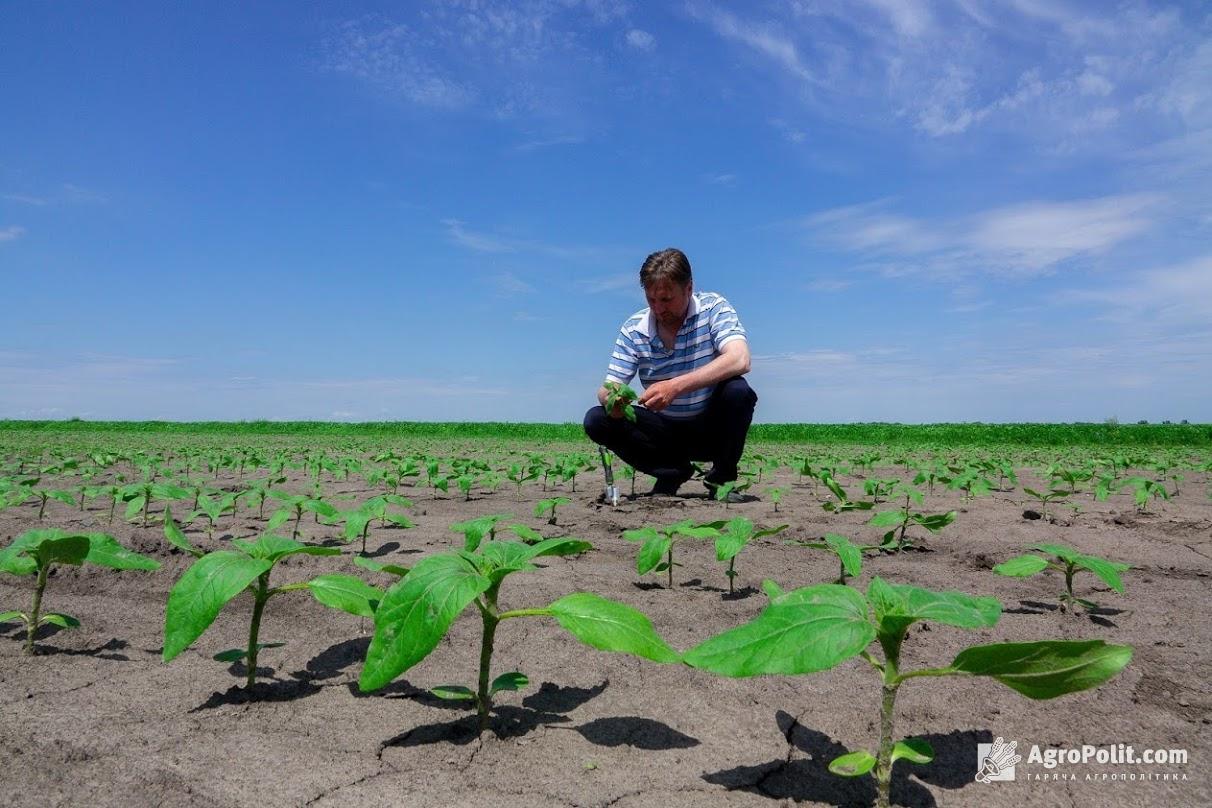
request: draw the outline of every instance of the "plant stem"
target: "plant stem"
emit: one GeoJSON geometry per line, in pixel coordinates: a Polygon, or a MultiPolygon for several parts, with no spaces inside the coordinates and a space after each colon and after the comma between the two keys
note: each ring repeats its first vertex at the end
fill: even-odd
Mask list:
{"type": "Polygon", "coordinates": [[[246,656],[247,672],[246,689],[251,690],[255,683],[258,653],[258,638],[261,619],[264,608],[270,596],[268,589],[269,572],[265,571],[258,579],[257,587],[254,591],[254,606],[252,618],[250,625],[248,650],[246,656]]]}
{"type": "Polygon", "coordinates": [[[729,594],[734,594],[734,578],[736,574],[734,569],[735,563],[735,555],[730,561],[729,567],[727,575],[729,583],[729,594]]]}
{"type": "Polygon", "coordinates": [[[491,663],[496,628],[501,619],[498,614],[496,602],[499,582],[485,591],[483,604],[479,604],[482,617],[483,626],[477,697],[476,701],[478,717],[478,732],[481,736],[489,725],[491,705],[491,697],[489,690],[491,663]]]}
{"type": "Polygon", "coordinates": [[[673,544],[671,543],[667,553],[667,576],[668,588],[672,589],[673,585],[673,544]]]}
{"type": "Polygon", "coordinates": [[[41,603],[49,571],[50,565],[48,564],[39,569],[31,614],[27,627],[26,643],[23,654],[31,657],[34,653],[34,640],[36,631],[39,626],[41,603]]]}

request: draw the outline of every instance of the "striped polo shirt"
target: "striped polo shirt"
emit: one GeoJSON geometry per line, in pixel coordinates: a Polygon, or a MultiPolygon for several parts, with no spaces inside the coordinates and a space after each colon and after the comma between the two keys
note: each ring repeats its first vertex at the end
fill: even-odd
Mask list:
{"type": "MultiPolygon", "coordinates": [[[[628,318],[621,328],[611,358],[606,379],[628,385],[637,372],[643,386],[685,374],[711,362],[728,342],[747,339],[746,332],[732,306],[719,294],[708,292],[692,294],[685,320],[671,348],[664,345],[649,308],[645,308],[628,318]]],[[[691,417],[702,412],[714,390],[714,385],[678,397],[661,413],[677,418],[691,417]]]]}

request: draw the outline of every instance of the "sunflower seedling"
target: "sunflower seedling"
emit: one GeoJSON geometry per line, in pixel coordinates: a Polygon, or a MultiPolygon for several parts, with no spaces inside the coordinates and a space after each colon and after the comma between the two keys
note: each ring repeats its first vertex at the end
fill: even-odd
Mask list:
{"type": "Polygon", "coordinates": [[[299,554],[322,556],[339,555],[340,549],[302,544],[292,539],[266,535],[254,541],[232,540],[236,549],[212,552],[201,556],[182,575],[170,591],[166,611],[162,660],[168,663],[187,648],[209,628],[225,605],[247,589],[253,596],[253,608],[246,648],[228,650],[215,655],[214,660],[222,662],[244,661],[247,667],[246,687],[251,689],[255,682],[258,654],[261,649],[281,645],[258,643],[264,607],[273,596],[307,588],[321,604],[363,617],[371,617],[383,593],[353,576],[337,574],[321,575],[309,581],[270,588],[269,582],[271,570],[282,559],[299,554]]]}
{"type": "Polygon", "coordinates": [[[800,546],[831,551],[836,555],[839,561],[839,575],[835,583],[845,585],[848,577],[858,577],[862,570],[862,558],[864,553],[881,550],[881,545],[856,545],[846,537],[836,533],[826,533],[821,541],[813,541],[797,540],[790,543],[800,546]]]}
{"type": "Polygon", "coordinates": [[[403,579],[391,587],[375,613],[375,630],[358,684],[363,692],[381,688],[428,656],[440,642],[458,615],[473,602],[480,614],[482,625],[477,688],[445,684],[430,691],[442,699],[468,702],[477,709],[479,734],[488,729],[494,694],[528,685],[528,676],[516,670],[491,677],[492,658],[497,627],[504,620],[523,617],[552,617],[579,641],[600,650],[622,652],[660,662],[676,662],[680,658],[656,633],[647,617],[633,608],[590,593],[575,593],[561,598],[544,607],[502,611],[498,602],[501,585],[508,574],[537,569],[531,562],[537,557],[573,555],[591,548],[587,542],[561,537],[530,545],[512,541],[483,541],[475,551],[444,552],[422,559],[403,579]]]}
{"type": "Polygon", "coordinates": [[[1130,565],[1083,554],[1067,546],[1055,544],[1035,544],[1030,549],[1047,554],[1051,559],[1028,553],[1011,559],[992,568],[996,574],[1013,577],[1028,577],[1049,569],[1064,573],[1066,590],[1059,597],[1062,608],[1075,605],[1080,606],[1088,611],[1099,608],[1096,603],[1074,596],[1072,584],[1075,574],[1082,569],[1092,572],[1117,593],[1123,594],[1124,587],[1120,574],[1130,569],[1130,565]]]}
{"type": "Polygon", "coordinates": [[[556,510],[558,506],[570,503],[571,499],[564,497],[555,497],[542,500],[537,503],[534,510],[534,515],[539,518],[545,513],[551,513],[546,524],[555,525],[557,517],[556,510]]]}
{"type": "Polygon", "coordinates": [[[911,510],[910,503],[921,505],[923,498],[921,492],[914,487],[903,490],[906,497],[904,507],[897,510],[877,512],[868,523],[874,527],[892,528],[883,534],[882,549],[892,552],[898,552],[915,546],[912,541],[906,539],[905,532],[910,525],[918,525],[931,533],[936,534],[955,521],[957,514],[954,510],[937,514],[926,514],[911,510]]]}
{"type": "Polygon", "coordinates": [[[651,572],[667,572],[667,587],[673,588],[673,568],[680,565],[674,561],[674,545],[683,539],[705,539],[717,537],[724,522],[720,521],[697,524],[690,520],[683,520],[663,527],[646,526],[639,529],[624,531],[623,539],[643,543],[637,555],[636,571],[641,575],[651,572]]]}
{"type": "Polygon", "coordinates": [[[786,529],[789,525],[785,524],[769,529],[755,530],[754,523],[743,517],[738,517],[728,521],[722,525],[723,529],[716,538],[715,545],[717,561],[729,561],[729,566],[725,573],[728,579],[729,594],[734,594],[735,564],[735,559],[749,542],[767,536],[775,535],[786,529]]]}
{"type": "Polygon", "coordinates": [[[936,592],[912,586],[890,584],[877,577],[870,582],[866,596],[851,587],[822,583],[782,594],[774,584],[765,585],[773,600],[756,619],[712,638],[683,654],[686,664],[729,677],[805,674],[827,670],[855,656],[864,659],[882,679],[879,743],[876,752],[860,749],[836,758],[828,764],[832,773],[850,777],[874,774],[879,808],[889,808],[893,764],[900,759],[923,764],[933,760],[933,749],[923,739],[894,740],[895,703],[899,687],[909,679],[957,675],[989,677],[1032,699],[1047,699],[1099,686],[1117,674],[1131,660],[1132,647],[1093,640],[1000,643],[972,646],[960,652],[946,667],[901,671],[901,648],[909,627],[917,621],[928,620],[965,629],[989,628],[997,623],[1002,608],[996,599],[953,592],[936,592]],[[882,662],[867,649],[877,641],[883,655],[882,662]]]}
{"type": "Polygon", "coordinates": [[[634,423],[636,419],[634,403],[638,398],[637,392],[628,385],[613,381],[607,381],[603,384],[607,392],[606,404],[604,408],[608,414],[615,412],[616,408],[621,407],[621,412],[626,419],[634,423]]]}
{"type": "Polygon", "coordinates": [[[1045,520],[1049,520],[1048,509],[1048,504],[1053,501],[1064,502],[1069,495],[1069,492],[1063,489],[1051,489],[1046,492],[1040,492],[1024,485],[1023,490],[1024,493],[1040,502],[1042,514],[1045,520]]]}
{"type": "Polygon", "coordinates": [[[27,530],[0,553],[0,571],[20,576],[37,575],[30,612],[12,611],[0,613],[0,623],[20,618],[26,628],[25,655],[34,655],[34,640],[37,629],[42,625],[51,624],[64,628],[73,628],[81,625],[76,618],[60,613],[42,613],[42,603],[48,577],[54,564],[82,565],[87,563],[119,570],[157,570],[161,565],[151,558],[125,548],[112,536],[103,533],[71,534],[58,529],[27,530]]]}

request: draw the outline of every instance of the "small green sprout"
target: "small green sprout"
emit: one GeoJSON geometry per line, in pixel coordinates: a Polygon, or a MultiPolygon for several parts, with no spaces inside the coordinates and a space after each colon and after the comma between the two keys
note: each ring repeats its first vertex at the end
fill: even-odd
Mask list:
{"type": "Polygon", "coordinates": [[[53,624],[66,629],[81,625],[76,618],[60,613],[42,613],[42,603],[48,577],[54,564],[82,565],[87,563],[119,570],[157,570],[161,565],[153,559],[123,547],[114,537],[104,533],[73,534],[57,529],[30,530],[19,536],[0,553],[0,571],[20,576],[37,574],[32,606],[29,612],[13,611],[0,613],[0,623],[20,618],[26,628],[24,654],[28,656],[35,654],[34,639],[38,628],[43,625],[53,624]]]}
{"type": "Polygon", "coordinates": [[[539,517],[548,512],[550,513],[547,523],[555,526],[557,517],[556,510],[558,506],[570,503],[571,499],[564,497],[554,497],[539,501],[536,505],[534,511],[534,516],[539,517]]]}
{"type": "Polygon", "coordinates": [[[683,520],[663,527],[646,526],[639,529],[624,531],[623,538],[631,541],[643,543],[637,557],[637,572],[642,575],[651,572],[667,572],[667,586],[673,588],[673,568],[680,565],[675,562],[673,552],[675,544],[683,538],[700,539],[714,538],[719,535],[719,530],[725,523],[721,521],[697,524],[690,520],[683,520]]]}
{"type": "Polygon", "coordinates": [[[811,541],[797,540],[790,543],[797,545],[817,549],[824,549],[833,552],[839,560],[839,575],[835,583],[845,585],[848,577],[858,577],[862,570],[862,557],[864,553],[882,549],[880,545],[856,545],[847,537],[834,533],[826,533],[821,541],[811,541]]]}
{"type": "Polygon", "coordinates": [[[1053,488],[1046,492],[1040,492],[1029,487],[1023,486],[1023,492],[1029,496],[1039,501],[1041,505],[1042,515],[1045,520],[1049,519],[1048,510],[1048,504],[1053,501],[1062,502],[1062,504],[1071,493],[1063,489],[1053,488]]]}
{"type": "Polygon", "coordinates": [[[1120,574],[1130,569],[1130,565],[1083,554],[1067,546],[1055,544],[1037,544],[1029,548],[1050,555],[1052,560],[1033,554],[1024,554],[997,565],[993,569],[997,574],[1014,577],[1028,577],[1049,569],[1061,572],[1065,577],[1066,591],[1059,596],[1063,608],[1073,605],[1080,606],[1088,611],[1099,607],[1091,601],[1076,597],[1073,592],[1072,581],[1076,573],[1083,569],[1092,572],[1117,593],[1123,594],[1124,587],[1120,574]]]}
{"type": "Polygon", "coordinates": [[[623,417],[632,422],[636,422],[636,415],[633,403],[639,398],[636,391],[628,385],[608,380],[603,384],[608,393],[604,409],[609,413],[613,413],[621,405],[623,417]]]}
{"type": "Polygon", "coordinates": [[[729,566],[725,573],[728,579],[729,594],[734,594],[734,580],[737,574],[735,570],[735,559],[749,542],[766,536],[775,535],[786,529],[789,525],[785,524],[769,529],[755,530],[753,522],[743,517],[737,517],[725,523],[715,542],[716,557],[718,561],[729,561],[729,566]]]}

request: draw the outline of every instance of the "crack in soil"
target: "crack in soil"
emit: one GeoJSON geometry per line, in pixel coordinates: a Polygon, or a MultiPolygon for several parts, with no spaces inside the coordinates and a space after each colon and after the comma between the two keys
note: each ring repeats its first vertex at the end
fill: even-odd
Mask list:
{"type": "Polygon", "coordinates": [[[393,765],[387,762],[382,760],[381,751],[378,757],[378,768],[373,772],[369,773],[358,779],[350,782],[337,785],[322,792],[304,804],[305,806],[309,806],[313,805],[320,800],[344,789],[367,782],[386,773],[395,773],[400,770],[393,765]],[[385,767],[389,767],[389,771],[384,771],[385,767]]]}

